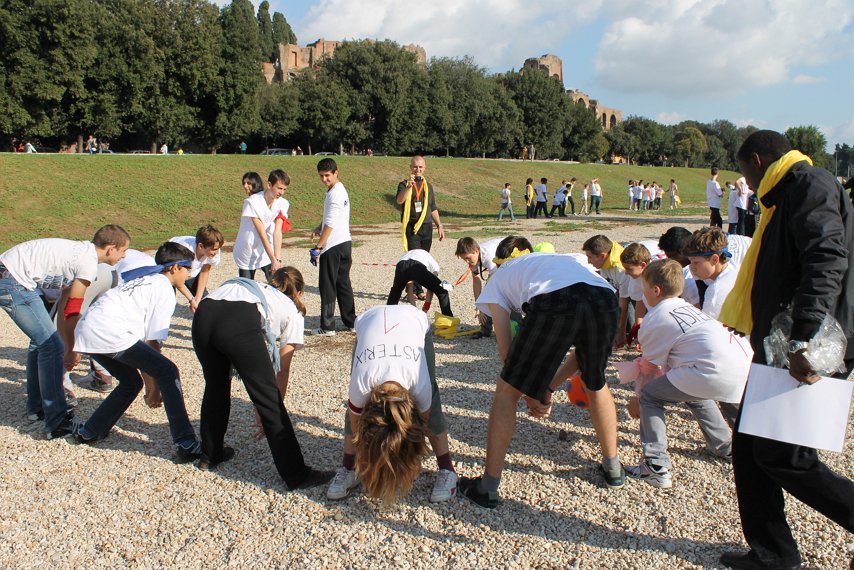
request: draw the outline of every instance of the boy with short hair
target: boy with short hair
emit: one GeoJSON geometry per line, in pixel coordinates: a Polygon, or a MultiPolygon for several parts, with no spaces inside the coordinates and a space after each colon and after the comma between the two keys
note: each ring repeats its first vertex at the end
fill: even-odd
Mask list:
{"type": "Polygon", "coordinates": [[[727,237],[720,228],[712,227],[707,227],[694,232],[685,247],[685,253],[690,262],[690,269],[695,279],[704,281],[708,287],[705,293],[702,310],[713,318],[717,319],[727,296],[734,286],[738,273],[738,267],[729,261],[732,255],[728,249],[727,237]]]}
{"type": "Polygon", "coordinates": [[[544,217],[551,218],[546,209],[547,197],[548,193],[547,186],[547,178],[543,177],[540,184],[535,187],[536,197],[536,206],[533,215],[535,219],[541,210],[544,217]]]}
{"type": "Polygon", "coordinates": [[[722,228],[722,219],[720,213],[721,200],[723,193],[720,185],[717,180],[718,174],[718,168],[714,166],[711,170],[711,176],[706,185],[707,202],[710,212],[710,227],[715,227],[722,228]]]}
{"type": "Polygon", "coordinates": [[[122,259],[130,241],[128,233],[118,225],[106,225],[99,229],[90,242],[51,238],[38,239],[22,243],[0,254],[0,303],[15,323],[30,339],[26,365],[27,409],[30,420],[44,419],[47,438],[51,439],[71,434],[74,428],[73,413],[68,407],[63,386],[64,368],[70,370],[79,362],[80,357],[74,350],[74,329],[78,321],[86,289],[97,275],[99,262],[114,265],[122,259]],[[40,299],[38,289],[63,289],[57,308],[64,316],[61,335],[40,299]]]}
{"type": "Polygon", "coordinates": [[[312,238],[318,237],[317,245],[312,249],[319,254],[319,287],[321,303],[320,316],[320,328],[313,330],[314,334],[329,336],[335,335],[335,304],[337,300],[343,325],[348,330],[353,331],[356,319],[354,297],[350,279],[350,271],[352,264],[352,244],[349,226],[350,222],[350,203],[347,190],[339,180],[337,165],[333,158],[324,158],[318,162],[317,169],[321,181],[327,188],[322,221],[312,232],[312,238]]]}
{"type": "Polygon", "coordinates": [[[668,454],[664,410],[666,404],[685,402],[699,423],[710,452],[721,457],[730,457],[732,433],[716,403],[720,401],[728,416],[734,416],[743,392],[752,357],[752,350],[746,340],[730,333],[718,322],[680,298],[684,281],[679,263],[673,260],[657,260],[651,262],[642,273],[643,292],[649,311],[639,331],[639,341],[643,347],[643,359],[639,365],[642,372],[658,377],[644,385],[640,393],[640,433],[644,457],[638,466],[625,468],[628,475],[642,480],[657,488],[672,487],[671,462],[668,454]]]}
{"type": "Polygon", "coordinates": [[[631,297],[630,285],[631,281],[625,272],[620,257],[624,249],[620,244],[604,235],[599,234],[590,238],[584,242],[582,249],[591,265],[598,270],[599,274],[615,288],[619,299],[620,314],[615,337],[615,348],[621,347],[625,343],[630,308],[629,304],[631,297]]]}
{"type": "Polygon", "coordinates": [[[695,280],[691,274],[689,258],[685,254],[685,247],[692,234],[690,230],[682,227],[674,226],[661,235],[658,242],[658,246],[668,259],[672,259],[678,262],[683,269],[684,287],[681,298],[700,309],[702,302],[707,286],[704,282],[695,280]]]}
{"type": "Polygon", "coordinates": [[[166,242],[156,251],[155,260],[158,265],[142,267],[125,274],[127,282],[106,292],[88,308],[76,329],[76,343],[80,350],[89,354],[117,380],[118,384],[85,423],[77,427],[74,434],[79,443],[93,443],[106,437],[142,389],[143,381],[139,371],[152,375],[159,388],[169,423],[172,439],[179,462],[188,462],[201,456],[201,448],[187,414],[177,366],[156,350],[166,339],[176,303],[174,288],[181,288],[189,276],[194,256],[193,252],[178,243],[166,242]]]}
{"type": "MultiPolygon", "coordinates": [[[[482,285],[497,267],[493,261],[498,246],[503,238],[495,238],[479,243],[472,237],[462,237],[458,242],[455,255],[467,263],[471,274],[474,299],[476,303],[482,291],[482,285]]],[[[493,329],[492,318],[476,308],[476,314],[480,327],[480,331],[474,338],[490,337],[493,329]]],[[[458,285],[461,281],[454,284],[458,285]]]]}
{"type": "MultiPolygon", "coordinates": [[[[409,282],[413,282],[422,286],[427,290],[426,298],[422,310],[426,312],[430,310],[433,294],[439,299],[441,313],[446,316],[453,317],[448,292],[453,288],[447,281],[443,281],[438,278],[440,266],[427,250],[417,249],[412,249],[402,255],[396,264],[394,279],[386,304],[391,305],[397,305],[404,290],[409,282]]],[[[410,304],[415,305],[415,294],[410,290],[406,296],[410,304]]]]}
{"type": "Polygon", "coordinates": [[[498,489],[508,447],[512,440],[518,403],[523,397],[533,417],[545,417],[550,413],[553,393],[569,378],[569,368],[575,369],[577,360],[569,358],[562,362],[573,345],[590,405],[591,418],[602,452],[601,469],[607,488],[623,487],[625,474],[618,457],[616,408],[606,382],[605,371],[611,351],[618,313],[614,290],[604,279],[569,255],[531,253],[533,248],[528,240],[520,236],[508,236],[499,244],[496,255],[500,268],[490,279],[477,302],[478,308],[493,317],[500,359],[504,364],[497,383],[488,423],[486,464],[483,477],[459,479],[459,493],[483,508],[496,508],[499,501],[498,489]],[[510,313],[525,307],[525,322],[511,343],[510,313]]]}
{"type": "Polygon", "coordinates": [[[171,238],[170,242],[178,243],[186,247],[195,254],[189,278],[179,290],[188,301],[193,312],[197,309],[199,303],[207,293],[206,287],[212,266],[219,264],[221,259],[220,251],[224,244],[224,235],[211,224],[199,228],[194,236],[178,236],[171,238]]]}
{"type": "Polygon", "coordinates": [[[506,182],[503,189],[500,190],[501,204],[497,219],[497,221],[502,221],[506,209],[509,213],[511,221],[515,221],[515,218],[512,206],[510,183],[506,182]]]}

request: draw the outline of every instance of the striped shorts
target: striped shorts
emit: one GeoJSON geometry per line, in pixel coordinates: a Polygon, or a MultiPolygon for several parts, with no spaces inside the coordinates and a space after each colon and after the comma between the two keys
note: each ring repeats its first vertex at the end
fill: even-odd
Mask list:
{"type": "Polygon", "coordinates": [[[575,346],[582,379],[587,388],[594,391],[601,389],[606,384],[605,373],[615,337],[620,312],[615,293],[609,289],[581,283],[532,298],[524,309],[526,314],[519,331],[512,344],[501,374],[503,380],[529,397],[542,401],[547,387],[571,347],[575,346]]]}

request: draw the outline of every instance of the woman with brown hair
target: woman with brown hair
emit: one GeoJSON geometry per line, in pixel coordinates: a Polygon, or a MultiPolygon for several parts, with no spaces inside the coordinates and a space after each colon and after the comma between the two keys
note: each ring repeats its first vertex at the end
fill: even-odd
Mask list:
{"type": "Polygon", "coordinates": [[[343,499],[361,482],[370,496],[390,504],[408,493],[421,470],[421,460],[428,450],[424,437],[429,439],[437,458],[439,470],[430,498],[431,503],[447,501],[455,495],[457,478],[448,448],[447,425],[443,414],[435,377],[435,360],[429,322],[424,313],[409,305],[373,307],[361,315],[355,323],[357,339],[352,362],[348,409],[345,419],[344,459],[327,491],[327,498],[331,500],[343,499]]]}

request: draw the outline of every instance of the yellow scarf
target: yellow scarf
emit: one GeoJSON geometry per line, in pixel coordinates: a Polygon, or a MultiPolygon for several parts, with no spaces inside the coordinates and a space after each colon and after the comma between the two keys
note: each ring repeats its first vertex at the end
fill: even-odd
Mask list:
{"type": "Polygon", "coordinates": [[[612,240],[612,247],[608,257],[602,265],[602,269],[607,269],[616,268],[622,270],[624,269],[620,258],[624,248],[618,243],[612,240]]]}
{"type": "Polygon", "coordinates": [[[758,226],[740,267],[736,281],[733,288],[723,304],[720,314],[719,320],[728,326],[743,334],[750,334],[753,325],[751,295],[755,276],[756,264],[760,253],[760,249],[764,231],[769,224],[775,212],[776,207],[766,208],[762,202],[762,198],[781,181],[783,177],[797,162],[806,161],[812,166],[812,160],[798,150],[792,150],[770,165],[763,176],[757,191],[757,196],[761,211],[761,216],[758,226]]]}
{"type": "MultiPolygon", "coordinates": [[[[421,215],[413,227],[413,233],[416,234],[421,228],[429,209],[429,185],[423,177],[422,182],[424,190],[421,215]]],[[[404,253],[408,251],[408,244],[406,236],[406,228],[409,222],[411,213],[411,193],[404,204],[401,232],[404,253]]],[[[409,193],[415,192],[414,186],[409,193]]]]}
{"type": "Polygon", "coordinates": [[[507,258],[502,258],[494,257],[492,261],[495,265],[499,266],[508,261],[531,253],[529,249],[520,250],[517,248],[515,246],[513,250],[507,258]]]}

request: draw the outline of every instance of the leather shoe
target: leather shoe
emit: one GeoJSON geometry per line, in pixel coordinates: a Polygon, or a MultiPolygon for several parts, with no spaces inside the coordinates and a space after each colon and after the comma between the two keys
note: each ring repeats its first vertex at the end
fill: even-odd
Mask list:
{"type": "Polygon", "coordinates": [[[725,552],[719,557],[719,561],[722,565],[739,570],[796,570],[801,568],[801,564],[789,565],[770,565],[763,562],[757,557],[753,550],[751,550],[745,553],[733,552],[725,552]]]}
{"type": "Polygon", "coordinates": [[[197,467],[200,470],[207,471],[215,469],[219,465],[232,459],[235,454],[235,449],[224,445],[221,458],[218,460],[212,460],[204,455],[200,458],[197,467]]]}

